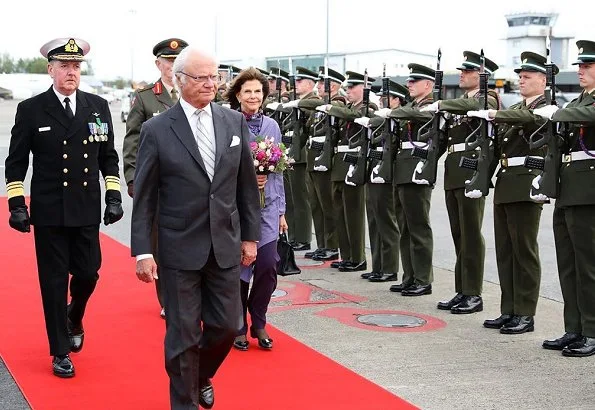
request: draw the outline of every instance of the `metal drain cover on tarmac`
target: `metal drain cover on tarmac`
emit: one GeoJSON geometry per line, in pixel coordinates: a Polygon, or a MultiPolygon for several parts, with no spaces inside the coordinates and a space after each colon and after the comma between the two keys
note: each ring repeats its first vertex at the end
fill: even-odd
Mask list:
{"type": "Polygon", "coordinates": [[[279,289],[276,289],[273,293],[271,297],[274,298],[278,298],[283,297],[287,295],[287,292],[283,290],[279,289]]]}
{"type": "Polygon", "coordinates": [[[358,316],[357,321],[363,324],[387,328],[405,328],[420,327],[426,324],[426,320],[415,316],[404,315],[400,314],[366,314],[358,316]]]}

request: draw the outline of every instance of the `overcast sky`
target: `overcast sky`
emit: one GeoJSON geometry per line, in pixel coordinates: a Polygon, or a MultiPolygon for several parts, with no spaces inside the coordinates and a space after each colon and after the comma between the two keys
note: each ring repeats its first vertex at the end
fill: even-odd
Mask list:
{"type": "MultiPolygon", "coordinates": [[[[8,53],[14,57],[40,57],[38,49],[46,42],[57,37],[81,37],[92,45],[88,56],[99,79],[120,77],[151,81],[158,77],[151,48],[159,41],[171,37],[179,37],[216,54],[222,60],[311,53],[324,53],[326,48],[326,0],[224,0],[171,2],[150,0],[110,0],[70,2],[56,2],[44,0],[3,2],[0,20],[0,53],[8,53]]],[[[440,45],[443,53],[443,68],[447,70],[461,62],[462,51],[485,49],[486,55],[497,62],[504,60],[506,51],[503,40],[508,30],[504,14],[524,11],[559,12],[555,32],[595,41],[595,2],[591,0],[540,0],[458,1],[330,0],[329,52],[344,52],[391,48],[434,54],[440,45]]],[[[576,49],[572,43],[570,56],[576,56],[576,49]]]]}

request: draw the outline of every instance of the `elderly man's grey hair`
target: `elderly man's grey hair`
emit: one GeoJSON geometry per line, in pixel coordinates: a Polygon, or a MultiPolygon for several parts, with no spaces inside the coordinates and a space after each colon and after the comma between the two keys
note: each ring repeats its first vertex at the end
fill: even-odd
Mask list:
{"type": "Polygon", "coordinates": [[[197,55],[201,58],[207,60],[212,60],[215,66],[218,67],[219,63],[215,56],[195,46],[186,46],[180,53],[176,58],[173,64],[172,71],[172,79],[174,84],[177,89],[180,89],[180,83],[184,84],[187,80],[185,75],[179,73],[183,71],[189,56],[192,55],[197,55]]]}

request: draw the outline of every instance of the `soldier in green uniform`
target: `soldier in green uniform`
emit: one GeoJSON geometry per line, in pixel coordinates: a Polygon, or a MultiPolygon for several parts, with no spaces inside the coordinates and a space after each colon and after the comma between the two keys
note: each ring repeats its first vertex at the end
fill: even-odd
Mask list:
{"type": "Polygon", "coordinates": [[[564,321],[566,333],[561,338],[543,341],[543,348],[561,350],[564,356],[584,357],[595,354],[595,242],[593,238],[593,230],[595,226],[595,184],[593,184],[595,173],[595,42],[583,40],[577,42],[578,54],[577,64],[579,83],[583,90],[579,97],[568,104],[567,108],[556,110],[556,106],[549,106],[534,110],[534,113],[558,123],[567,123],[564,135],[568,150],[561,165],[559,194],[555,204],[553,225],[559,276],[564,302],[564,321]]]}
{"type": "Polygon", "coordinates": [[[390,287],[390,291],[399,292],[404,296],[419,296],[432,293],[433,270],[432,266],[433,246],[433,235],[430,223],[429,213],[433,186],[417,184],[412,181],[419,159],[411,155],[418,139],[417,131],[421,125],[427,121],[427,114],[419,111],[423,107],[432,103],[435,71],[428,67],[411,62],[408,66],[410,73],[407,81],[407,85],[412,101],[405,106],[392,111],[388,116],[400,121],[400,128],[399,135],[400,139],[393,172],[393,186],[395,190],[395,204],[397,211],[397,219],[401,234],[400,243],[400,251],[404,274],[402,283],[390,287]]]}
{"type": "Polygon", "coordinates": [[[290,196],[293,207],[292,215],[285,214],[289,227],[289,238],[295,251],[309,250],[312,234],[312,214],[309,201],[308,187],[306,182],[307,172],[306,152],[305,143],[313,115],[312,110],[305,111],[299,108],[300,100],[313,99],[320,99],[314,92],[318,74],[303,67],[296,67],[295,79],[297,99],[283,104],[284,108],[298,109],[298,116],[299,126],[293,128],[292,146],[290,150],[295,161],[288,175],[289,183],[286,187],[286,196],[290,196]]]}
{"type": "MultiPolygon", "coordinates": [[[[480,77],[479,73],[482,62],[479,54],[465,50],[463,63],[458,68],[460,72],[459,86],[466,93],[460,98],[435,102],[425,109],[429,111],[443,111],[453,114],[448,120],[446,128],[447,142],[444,180],[445,198],[456,255],[455,274],[455,295],[452,299],[438,302],[437,308],[457,314],[467,314],[483,311],[483,301],[481,297],[484,271],[485,245],[481,231],[485,204],[485,197],[469,198],[465,196],[465,181],[472,179],[473,171],[459,167],[461,156],[475,158],[478,154],[473,150],[467,150],[465,140],[478,125],[479,119],[466,117],[467,111],[480,109],[479,94],[480,77]]],[[[485,57],[484,69],[490,75],[499,67],[490,60],[485,57]]],[[[488,106],[493,109],[499,108],[497,95],[492,91],[488,98],[488,106]]]]}
{"type": "MultiPolygon", "coordinates": [[[[315,168],[315,159],[323,153],[312,148],[312,142],[319,142],[324,143],[327,132],[327,114],[317,110],[309,133],[310,138],[306,153],[308,177],[307,182],[315,233],[318,247],[314,252],[306,252],[305,257],[310,257],[314,260],[335,260],[339,258],[338,245],[338,238],[335,223],[335,213],[333,208],[331,174],[331,170],[323,170],[319,167],[315,168]]],[[[318,95],[323,99],[327,97],[324,88],[325,71],[327,71],[330,85],[329,101],[338,106],[345,106],[347,101],[339,92],[342,82],[346,79],[343,75],[332,69],[323,66],[319,68],[318,95]]],[[[323,100],[301,100],[299,105],[301,109],[306,103],[314,101],[319,105],[324,104],[323,100]]]]}
{"type": "MultiPolygon", "coordinates": [[[[519,74],[519,87],[523,100],[506,110],[484,110],[468,112],[468,116],[483,118],[498,124],[503,124],[499,130],[498,156],[500,157],[500,169],[498,173],[494,196],[494,224],[496,256],[501,292],[501,316],[495,319],[484,321],[484,327],[499,329],[502,334],[519,334],[534,330],[534,319],[539,293],[541,274],[537,237],[544,198],[534,198],[530,197],[532,180],[542,173],[541,170],[525,168],[524,164],[526,155],[543,157],[544,153],[542,149],[529,150],[529,137],[543,124],[544,120],[530,111],[547,105],[544,93],[546,85],[546,58],[533,52],[522,52],[521,57],[521,67],[514,70],[519,74]]],[[[554,66],[554,74],[558,71],[554,66]]]]}
{"type": "MultiPolygon", "coordinates": [[[[130,112],[126,124],[126,132],[123,143],[123,161],[124,175],[128,188],[128,193],[131,198],[134,194],[134,175],[136,167],[136,158],[138,149],[141,126],[147,120],[167,110],[177,102],[178,94],[172,80],[172,70],[173,62],[182,49],[188,45],[185,41],[177,38],[170,38],[157,43],[152,50],[156,58],[155,63],[160,73],[160,79],[143,89],[137,90],[131,104],[130,112]]],[[[161,307],[161,317],[165,316],[163,296],[157,279],[155,283],[159,303],[161,307]]],[[[157,233],[155,229],[153,240],[154,248],[153,254],[157,255],[157,233]]]]}
{"type": "MultiPolygon", "coordinates": [[[[400,233],[397,221],[393,186],[391,181],[378,176],[377,168],[381,161],[372,156],[369,165],[369,180],[366,186],[366,210],[372,258],[372,271],[361,274],[362,278],[367,279],[371,282],[385,282],[398,280],[399,255],[399,245],[400,233]]],[[[384,158],[384,154],[390,152],[385,149],[385,144],[393,144],[390,130],[394,123],[386,116],[390,111],[405,105],[409,98],[409,93],[407,88],[388,79],[388,93],[381,89],[376,95],[387,95],[389,100],[383,102],[385,108],[375,112],[376,117],[370,118],[365,117],[356,119],[355,121],[374,130],[370,148],[371,152],[383,152],[383,159],[390,162],[393,158],[384,158]]]]}
{"type": "MultiPolygon", "coordinates": [[[[344,107],[333,105],[322,108],[330,115],[342,121],[341,128],[337,135],[336,150],[332,163],[331,178],[333,190],[333,202],[336,218],[336,225],[339,242],[339,247],[342,261],[336,265],[340,271],[358,271],[367,269],[365,253],[365,190],[363,185],[355,186],[345,183],[351,165],[345,161],[345,154],[358,155],[358,148],[348,142],[359,134],[360,141],[366,137],[367,131],[364,127],[353,122],[357,118],[364,116],[369,117],[378,107],[371,102],[367,108],[363,101],[365,76],[352,71],[346,71],[348,105],[344,107]]],[[[367,79],[370,83],[375,80],[371,77],[367,79]]]]}
{"type": "Polygon", "coordinates": [[[270,92],[263,104],[267,110],[273,112],[277,109],[277,105],[268,106],[270,104],[279,102],[284,103],[289,101],[288,85],[289,83],[289,73],[277,67],[272,67],[269,72],[268,79],[270,92]],[[279,92],[277,89],[277,78],[281,78],[281,99],[279,99],[279,92]]]}

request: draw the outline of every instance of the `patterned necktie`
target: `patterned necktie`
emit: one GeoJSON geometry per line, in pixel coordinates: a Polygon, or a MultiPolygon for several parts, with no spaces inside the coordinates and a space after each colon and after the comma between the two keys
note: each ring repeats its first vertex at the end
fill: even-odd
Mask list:
{"type": "Polygon", "coordinates": [[[74,114],[71,108],[70,104],[70,100],[67,96],[64,100],[65,106],[65,112],[68,119],[72,119],[74,118],[74,114]]]}
{"type": "Polygon", "coordinates": [[[197,119],[197,133],[196,137],[199,150],[208,175],[210,180],[213,181],[215,162],[216,148],[213,139],[209,134],[206,127],[204,125],[204,121],[208,120],[207,115],[201,108],[196,111],[197,119]]]}
{"type": "Polygon", "coordinates": [[[174,88],[172,88],[171,93],[171,98],[174,103],[176,103],[178,100],[178,93],[176,89],[174,88]]]}

